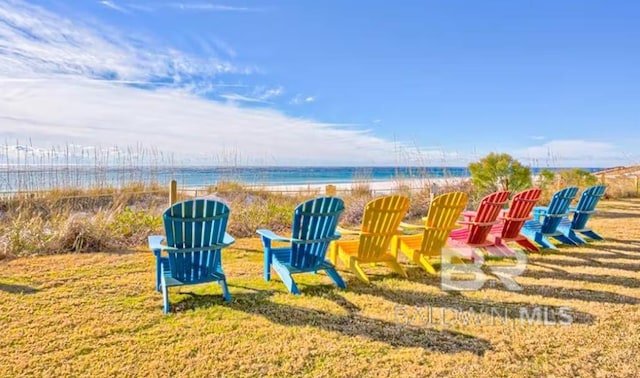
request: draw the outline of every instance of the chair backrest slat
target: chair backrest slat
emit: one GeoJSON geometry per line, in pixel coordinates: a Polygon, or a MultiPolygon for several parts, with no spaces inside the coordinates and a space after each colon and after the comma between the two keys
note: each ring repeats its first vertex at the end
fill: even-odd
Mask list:
{"type": "Polygon", "coordinates": [[[211,200],[198,199],[176,203],[164,212],[163,216],[167,245],[171,247],[188,249],[188,251],[169,251],[169,264],[172,277],[186,283],[206,280],[221,263],[221,259],[219,245],[223,242],[227,223],[230,212],[228,207],[224,203],[211,200]]]}
{"type": "Polygon", "coordinates": [[[573,186],[575,187],[568,187],[560,190],[555,193],[552,198],[547,211],[542,222],[541,232],[545,234],[550,234],[556,232],[558,226],[562,220],[562,218],[568,215],[571,203],[575,198],[579,189],[580,188],[573,186]]]}
{"type": "Polygon", "coordinates": [[[452,230],[457,227],[457,222],[468,201],[468,195],[463,192],[450,192],[436,197],[431,201],[425,221],[425,228],[423,235],[421,249],[422,254],[432,257],[439,257],[442,249],[445,245],[452,230]]]}
{"type": "Polygon", "coordinates": [[[606,189],[606,185],[595,185],[584,190],[578,203],[575,210],[572,221],[572,228],[577,229],[585,229],[587,221],[588,221],[595,209],[601,197],[604,196],[606,189]]]}
{"type": "Polygon", "coordinates": [[[296,268],[301,269],[310,269],[321,266],[325,261],[327,249],[329,244],[335,237],[339,216],[344,210],[344,203],[340,198],[334,197],[320,197],[305,202],[298,205],[294,211],[292,230],[292,238],[303,241],[299,243],[292,243],[292,248],[291,265],[296,268]]]}
{"type": "Polygon", "coordinates": [[[515,238],[519,235],[523,225],[532,212],[533,208],[540,199],[542,191],[538,188],[533,188],[517,193],[513,198],[508,212],[506,215],[502,229],[501,237],[506,238],[515,238]]]}
{"type": "Polygon", "coordinates": [[[485,223],[484,225],[475,224],[470,226],[467,243],[472,244],[481,244],[485,242],[487,237],[493,226],[492,222],[496,222],[497,219],[508,200],[511,193],[510,191],[499,191],[488,195],[482,199],[478,208],[476,215],[473,220],[474,222],[485,223]]]}
{"type": "Polygon", "coordinates": [[[363,262],[372,261],[377,261],[379,257],[388,251],[393,236],[397,234],[399,226],[408,211],[410,204],[410,200],[406,196],[398,195],[389,195],[372,200],[365,206],[361,228],[361,233],[359,242],[358,257],[359,261],[363,262]]]}

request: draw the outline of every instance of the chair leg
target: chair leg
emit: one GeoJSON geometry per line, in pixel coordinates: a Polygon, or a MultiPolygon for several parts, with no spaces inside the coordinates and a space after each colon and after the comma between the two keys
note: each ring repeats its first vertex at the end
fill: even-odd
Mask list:
{"type": "Polygon", "coordinates": [[[156,258],[156,290],[157,292],[161,292],[161,282],[162,262],[162,258],[160,255],[160,251],[158,251],[155,256],[156,258]]]}
{"type": "Polygon", "coordinates": [[[422,255],[420,255],[418,259],[414,261],[424,269],[430,274],[434,275],[438,274],[435,268],[431,262],[430,263],[429,259],[422,255]]]}
{"type": "Polygon", "coordinates": [[[365,283],[369,284],[370,282],[369,278],[368,277],[362,269],[356,259],[350,256],[350,260],[349,265],[351,270],[354,271],[359,279],[365,283]]]}
{"type": "Polygon", "coordinates": [[[586,242],[586,240],[585,240],[574,231],[571,229],[570,228],[567,232],[563,232],[565,235],[566,236],[577,244],[585,244],[586,242]]]}
{"type": "Polygon", "coordinates": [[[390,268],[395,272],[400,275],[406,278],[409,276],[407,274],[397,261],[393,260],[391,261],[385,261],[385,262],[389,268],[390,268]]]}
{"type": "Polygon", "coordinates": [[[567,236],[563,234],[559,234],[561,235],[556,235],[552,237],[558,240],[564,244],[572,245],[575,246],[579,245],[579,243],[567,236]]]}
{"type": "Polygon", "coordinates": [[[335,266],[333,267],[337,267],[338,257],[338,244],[334,241],[335,242],[331,242],[330,246],[329,255],[329,261],[335,266]]]}
{"type": "Polygon", "coordinates": [[[533,243],[527,238],[524,237],[522,238],[514,241],[522,247],[527,251],[532,252],[537,252],[541,249],[533,243]]]}
{"type": "Polygon", "coordinates": [[[587,242],[587,241],[583,239],[580,235],[576,234],[576,232],[572,230],[570,230],[569,233],[569,235],[567,235],[568,238],[572,240],[578,244],[586,244],[587,242]]]}
{"type": "Polygon", "coordinates": [[[290,271],[285,267],[276,261],[273,261],[273,267],[275,271],[276,271],[287,288],[291,293],[296,295],[301,294],[292,276],[290,271]]]}
{"type": "Polygon", "coordinates": [[[168,314],[170,309],[169,297],[168,296],[168,290],[167,286],[163,283],[161,284],[161,288],[163,295],[163,312],[164,314],[168,314]]]}
{"type": "Polygon", "coordinates": [[[604,238],[592,230],[588,230],[590,231],[582,231],[581,233],[590,238],[596,240],[604,240],[604,238]]]}
{"type": "Polygon", "coordinates": [[[270,281],[271,275],[271,268],[272,258],[270,249],[265,248],[264,255],[264,269],[263,276],[265,281],[270,281]]]}
{"type": "Polygon", "coordinates": [[[553,249],[557,249],[557,247],[546,238],[543,234],[538,232],[535,236],[534,240],[539,244],[545,248],[553,249]]]}
{"type": "Polygon", "coordinates": [[[223,292],[223,296],[226,302],[230,303],[232,299],[230,294],[226,280],[226,278],[225,278],[217,282],[221,285],[223,292]]]}
{"type": "Polygon", "coordinates": [[[332,280],[337,287],[344,289],[346,288],[346,285],[344,281],[334,268],[327,268],[325,270],[327,274],[332,280]]]}

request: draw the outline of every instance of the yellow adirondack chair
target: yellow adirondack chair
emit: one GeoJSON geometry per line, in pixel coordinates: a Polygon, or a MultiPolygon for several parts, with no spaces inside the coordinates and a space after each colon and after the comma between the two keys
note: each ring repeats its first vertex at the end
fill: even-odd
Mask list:
{"type": "Polygon", "coordinates": [[[456,223],[462,212],[466,206],[468,198],[467,194],[462,192],[452,192],[435,197],[431,203],[427,215],[424,219],[424,225],[414,225],[403,223],[399,225],[404,229],[423,230],[423,232],[413,235],[397,235],[392,242],[392,255],[397,256],[398,249],[412,261],[423,268],[428,272],[432,274],[437,274],[433,264],[438,263],[441,256],[442,249],[446,244],[449,236],[452,230],[458,227],[456,223]]]}
{"type": "Polygon", "coordinates": [[[391,195],[372,200],[365,207],[360,231],[352,231],[341,228],[337,231],[343,235],[358,235],[359,239],[347,240],[336,240],[332,242],[330,253],[330,260],[336,266],[338,258],[355,273],[361,281],[369,284],[369,279],[361,267],[362,263],[374,263],[382,262],[388,265],[392,270],[405,277],[407,276],[403,269],[398,263],[396,257],[389,252],[389,247],[393,237],[399,234],[398,228],[409,208],[410,202],[407,197],[399,195],[391,195]]]}

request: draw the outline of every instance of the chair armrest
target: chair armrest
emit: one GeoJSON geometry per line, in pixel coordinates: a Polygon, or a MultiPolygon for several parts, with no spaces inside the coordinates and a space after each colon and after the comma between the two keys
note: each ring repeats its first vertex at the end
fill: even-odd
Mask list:
{"type": "Polygon", "coordinates": [[[466,225],[487,226],[489,226],[494,225],[500,223],[500,221],[486,222],[466,221],[459,221],[456,223],[466,225]]]}
{"type": "Polygon", "coordinates": [[[544,213],[548,212],[548,209],[550,209],[546,206],[537,206],[533,208],[533,212],[536,213],[544,213]]]}
{"type": "Polygon", "coordinates": [[[509,217],[509,209],[501,209],[497,218],[497,219],[502,220],[513,220],[514,218],[509,217]]]}
{"type": "Polygon", "coordinates": [[[226,247],[227,246],[234,244],[236,240],[229,234],[225,232],[225,234],[223,239],[223,243],[226,247]]]}
{"type": "Polygon", "coordinates": [[[400,223],[400,228],[404,229],[417,230],[421,230],[425,229],[425,225],[424,224],[420,225],[416,225],[403,222],[400,223]]]}
{"type": "Polygon", "coordinates": [[[548,207],[534,207],[532,212],[533,216],[534,219],[539,221],[539,218],[545,215],[548,211],[548,207]]]}
{"type": "Polygon", "coordinates": [[[362,233],[359,231],[346,229],[339,226],[337,228],[337,232],[341,235],[359,235],[362,233]]]}
{"type": "MultiPolygon", "coordinates": [[[[195,251],[207,249],[207,247],[178,248],[161,244],[166,239],[162,236],[148,236],[149,248],[153,251],[157,258],[162,258],[161,254],[163,250],[164,251],[169,252],[173,252],[177,251],[180,252],[184,251],[185,252],[195,251]]],[[[223,248],[232,244],[236,241],[232,236],[225,232],[222,243],[216,244],[208,246],[214,248],[223,248]]]]}
{"type": "Polygon", "coordinates": [[[468,219],[469,220],[472,218],[476,217],[477,213],[478,212],[471,210],[467,210],[469,211],[463,211],[461,214],[463,217],[468,219]]]}
{"type": "Polygon", "coordinates": [[[153,235],[148,237],[148,240],[149,248],[155,253],[159,252],[165,248],[166,248],[166,246],[161,244],[164,240],[165,238],[162,236],[157,235],[153,235]]]}
{"type": "Polygon", "coordinates": [[[505,216],[498,218],[498,219],[506,221],[525,221],[535,219],[533,218],[535,217],[531,216],[520,218],[516,218],[505,216]]]}
{"type": "Polygon", "coordinates": [[[263,229],[258,229],[256,232],[264,238],[265,238],[272,241],[291,242],[293,241],[291,238],[278,235],[273,232],[274,231],[263,229]]]}

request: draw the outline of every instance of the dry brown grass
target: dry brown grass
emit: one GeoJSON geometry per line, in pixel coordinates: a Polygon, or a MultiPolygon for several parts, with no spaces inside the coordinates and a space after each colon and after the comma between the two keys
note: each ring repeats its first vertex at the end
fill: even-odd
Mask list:
{"type": "Polygon", "coordinates": [[[161,220],[158,215],[167,202],[167,190],[152,185],[148,186],[133,184],[122,188],[70,189],[25,193],[9,197],[0,198],[0,259],[19,256],[38,255],[72,252],[88,252],[122,248],[140,245],[150,232],[158,232],[161,228],[161,220]]]}
{"type": "Polygon", "coordinates": [[[521,292],[506,291],[502,285],[487,285],[481,291],[447,294],[439,289],[439,280],[404,261],[410,279],[399,278],[383,267],[366,269],[373,272],[371,285],[362,284],[347,271],[340,270],[349,287],[345,290],[335,289],[324,274],[298,276],[303,295],[291,296],[277,278],[266,284],[262,279],[262,252],[259,239],[243,239],[224,253],[224,264],[234,300],[230,305],[222,301],[220,288],[214,284],[172,290],[173,314],[162,316],[160,295],[154,291],[154,261],[149,251],[58,255],[16,259],[0,262],[0,377],[82,376],[101,377],[128,376],[164,377],[247,376],[458,376],[463,377],[552,376],[615,376],[634,377],[640,375],[640,245],[640,200],[601,201],[599,214],[592,220],[592,226],[608,239],[582,247],[562,247],[557,251],[531,255],[527,269],[517,280],[525,289],[521,292]],[[427,324],[416,316],[411,320],[397,314],[414,315],[432,305],[436,313],[442,308],[494,308],[507,310],[507,324],[482,316],[482,324],[427,324]],[[517,313],[521,307],[571,308],[574,321],[570,326],[520,323],[517,313]]]}
{"type": "Polygon", "coordinates": [[[607,185],[607,191],[606,196],[609,198],[636,198],[640,197],[640,187],[639,183],[638,178],[632,176],[620,176],[616,177],[610,177],[604,180],[607,185]]]}

